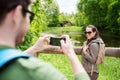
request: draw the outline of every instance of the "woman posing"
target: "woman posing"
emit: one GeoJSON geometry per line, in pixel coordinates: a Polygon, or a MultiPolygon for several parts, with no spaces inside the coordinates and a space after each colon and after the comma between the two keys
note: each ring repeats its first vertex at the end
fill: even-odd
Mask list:
{"type": "Polygon", "coordinates": [[[99,73],[96,62],[98,57],[99,50],[100,48],[99,43],[104,43],[102,39],[99,37],[99,33],[96,27],[92,25],[88,25],[86,28],[85,34],[87,39],[84,43],[83,45],[82,54],[81,53],[82,57],[82,63],[84,67],[91,79],[92,80],[97,80],[97,79],[99,75],[99,73]]]}

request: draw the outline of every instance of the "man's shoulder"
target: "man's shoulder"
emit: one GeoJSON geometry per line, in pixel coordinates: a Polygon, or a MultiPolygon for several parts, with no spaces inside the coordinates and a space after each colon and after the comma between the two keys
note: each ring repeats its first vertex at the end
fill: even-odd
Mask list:
{"type": "Polygon", "coordinates": [[[36,58],[36,57],[30,57],[30,58],[19,58],[19,59],[18,58],[16,62],[17,62],[17,64],[19,64],[20,67],[27,68],[28,70],[31,70],[37,68],[37,69],[41,69],[41,70],[43,69],[46,70],[48,68],[54,67],[51,65],[51,63],[43,61],[42,59],[39,58],[36,58]],[[45,69],[46,68],[46,69],[45,69]]]}
{"type": "MultiPolygon", "coordinates": [[[[4,77],[6,74],[6,76],[10,76],[19,75],[19,77],[22,76],[20,77],[25,76],[27,80],[28,78],[29,80],[29,76],[30,77],[34,78],[34,80],[39,80],[37,79],[44,80],[56,80],[54,79],[60,80],[64,80],[66,79],[64,75],[51,65],[50,63],[42,61],[43,60],[33,57],[29,58],[19,58],[15,60],[8,65],[7,64],[5,72],[11,72],[11,75],[4,73],[4,77]]],[[[14,80],[16,80],[15,78],[14,80]]],[[[17,80],[19,80],[18,78],[17,80]]],[[[25,80],[24,78],[23,80],[25,80]]],[[[16,77],[17,79],[17,76],[16,77]]]]}

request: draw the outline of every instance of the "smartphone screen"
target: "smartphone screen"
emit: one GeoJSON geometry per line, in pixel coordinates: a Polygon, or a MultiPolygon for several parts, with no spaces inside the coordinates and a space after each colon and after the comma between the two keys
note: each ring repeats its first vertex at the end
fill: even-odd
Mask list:
{"type": "Polygon", "coordinates": [[[51,37],[50,40],[50,45],[59,46],[61,46],[60,40],[63,40],[61,39],[65,40],[65,38],[61,38],[51,37]]]}

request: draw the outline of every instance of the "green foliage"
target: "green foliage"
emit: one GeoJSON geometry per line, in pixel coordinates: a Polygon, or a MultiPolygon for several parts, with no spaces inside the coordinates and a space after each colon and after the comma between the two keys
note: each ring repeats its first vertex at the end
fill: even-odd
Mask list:
{"type": "Polygon", "coordinates": [[[65,21],[71,22],[74,26],[75,24],[75,15],[73,14],[65,14],[61,13],[60,15],[59,13],[59,22],[61,23],[65,21]]]}
{"type": "Polygon", "coordinates": [[[119,17],[120,6],[120,2],[116,0],[116,1],[111,2],[108,7],[108,13],[106,17],[107,22],[108,24],[106,28],[109,28],[107,29],[111,30],[111,32],[117,35],[120,35],[120,29],[118,28],[120,28],[119,24],[119,20],[120,16],[119,17]]]}
{"type": "Polygon", "coordinates": [[[82,26],[86,25],[87,22],[88,24],[88,20],[85,16],[85,14],[81,12],[82,13],[77,13],[75,16],[75,22],[76,26],[82,26]]]}
{"type": "Polygon", "coordinates": [[[68,21],[68,17],[69,18],[67,14],[65,14],[61,13],[59,16],[59,20],[60,22],[67,21],[68,21]]]}
{"type": "Polygon", "coordinates": [[[44,12],[45,16],[47,20],[46,23],[47,21],[47,26],[50,27],[55,27],[59,25],[59,10],[58,5],[53,1],[55,0],[42,0],[42,9],[44,12]]]}
{"type": "Polygon", "coordinates": [[[99,28],[97,29],[106,30],[112,33],[113,34],[120,35],[120,1],[118,0],[80,0],[77,6],[78,10],[78,13],[76,15],[76,24],[79,26],[85,26],[89,24],[92,24],[96,26],[97,27],[99,28]]]}
{"type": "Polygon", "coordinates": [[[98,25],[99,27],[100,20],[99,22],[100,18],[100,8],[98,4],[98,1],[94,0],[88,0],[88,1],[85,8],[85,14],[88,19],[88,23],[95,24],[93,25],[98,25]]]}

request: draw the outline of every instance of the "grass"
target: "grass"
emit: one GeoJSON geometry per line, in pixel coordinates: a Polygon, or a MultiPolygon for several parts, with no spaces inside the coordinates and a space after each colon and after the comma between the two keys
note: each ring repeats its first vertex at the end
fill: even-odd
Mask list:
{"type": "MultiPolygon", "coordinates": [[[[99,72],[100,70],[99,79],[97,80],[120,80],[120,67],[119,62],[120,64],[120,59],[119,58],[107,57],[106,56],[104,63],[100,65],[99,66],[99,72]]],[[[44,61],[49,62],[63,73],[68,79],[69,80],[74,80],[74,78],[71,66],[66,56],[62,54],[40,54],[40,56],[39,57],[44,60],[44,61]]],[[[81,60],[80,55],[78,55],[78,56],[81,62],[81,60]]]]}
{"type": "Polygon", "coordinates": [[[106,57],[105,60],[104,64],[100,65],[99,67],[100,73],[99,80],[120,80],[120,63],[119,65],[120,61],[120,58],[106,57]]]}
{"type": "Polygon", "coordinates": [[[72,67],[71,67],[69,62],[66,56],[61,54],[56,54],[58,55],[54,54],[42,54],[40,55],[41,59],[43,59],[45,61],[49,62],[62,72],[68,79],[69,80],[74,80],[72,69],[72,67]]]}

